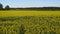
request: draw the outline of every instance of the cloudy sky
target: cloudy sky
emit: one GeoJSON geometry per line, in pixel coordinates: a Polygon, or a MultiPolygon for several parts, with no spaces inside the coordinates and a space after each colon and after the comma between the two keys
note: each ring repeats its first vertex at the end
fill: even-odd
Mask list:
{"type": "Polygon", "coordinates": [[[0,3],[4,5],[4,6],[9,5],[11,7],[49,7],[47,6],[51,7],[50,6],[56,7],[60,7],[60,0],[0,0],[0,3]]]}

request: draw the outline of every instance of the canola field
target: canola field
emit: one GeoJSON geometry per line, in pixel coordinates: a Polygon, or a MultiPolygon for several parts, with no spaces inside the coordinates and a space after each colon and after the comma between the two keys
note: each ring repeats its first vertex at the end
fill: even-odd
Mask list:
{"type": "Polygon", "coordinates": [[[60,34],[60,11],[38,11],[24,10],[7,10],[5,11],[0,11],[0,34],[60,34]]]}

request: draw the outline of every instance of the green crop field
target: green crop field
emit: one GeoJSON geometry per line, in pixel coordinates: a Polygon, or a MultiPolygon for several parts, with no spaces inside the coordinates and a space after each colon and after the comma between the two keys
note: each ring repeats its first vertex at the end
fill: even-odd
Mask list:
{"type": "Polygon", "coordinates": [[[0,11],[0,34],[60,34],[60,11],[41,11],[27,10],[6,10],[4,11],[0,11]]]}

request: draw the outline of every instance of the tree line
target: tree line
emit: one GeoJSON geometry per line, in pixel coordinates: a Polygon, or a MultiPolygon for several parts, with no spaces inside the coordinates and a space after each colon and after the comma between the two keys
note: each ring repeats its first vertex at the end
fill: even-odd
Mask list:
{"type": "Polygon", "coordinates": [[[10,8],[9,5],[6,5],[4,9],[3,6],[0,2],[0,10],[60,10],[60,7],[32,7],[26,8],[28,7],[24,8],[17,8],[19,7],[15,8],[10,8]]]}
{"type": "Polygon", "coordinates": [[[3,9],[9,10],[10,7],[8,6],[10,5],[6,5],[4,9],[3,6],[0,2],[0,10],[5,10],[3,9]]]}

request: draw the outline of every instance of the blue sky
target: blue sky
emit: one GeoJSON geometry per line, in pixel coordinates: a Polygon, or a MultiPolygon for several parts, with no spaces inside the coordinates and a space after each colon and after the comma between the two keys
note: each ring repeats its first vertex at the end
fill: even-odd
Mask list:
{"type": "Polygon", "coordinates": [[[50,6],[56,7],[54,6],[59,7],[60,7],[60,0],[0,0],[0,3],[4,5],[4,6],[9,5],[11,7],[49,7],[47,6],[51,7],[50,6]]]}

